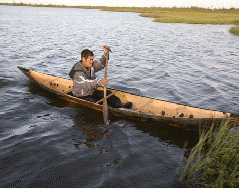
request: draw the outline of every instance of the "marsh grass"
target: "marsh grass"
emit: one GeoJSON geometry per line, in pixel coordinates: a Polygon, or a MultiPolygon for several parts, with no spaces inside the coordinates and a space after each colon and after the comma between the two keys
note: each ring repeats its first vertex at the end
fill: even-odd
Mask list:
{"type": "MultiPolygon", "coordinates": [[[[169,23],[178,23],[197,24],[232,24],[236,22],[237,18],[238,17],[231,14],[219,13],[210,13],[192,12],[161,12],[163,13],[159,13],[155,16],[152,16],[156,18],[154,21],[156,22],[169,23]]],[[[139,16],[144,16],[148,17],[149,14],[142,14],[139,16]]]]}
{"type": "Polygon", "coordinates": [[[213,125],[209,131],[202,132],[200,136],[199,143],[192,149],[190,154],[186,165],[181,175],[180,180],[183,183],[189,186],[200,187],[212,187],[216,188],[231,187],[239,187],[239,135],[234,135],[229,132],[229,127],[228,120],[223,121],[216,133],[213,129],[214,127],[213,125]]]}
{"type": "Polygon", "coordinates": [[[178,23],[199,24],[238,24],[239,22],[239,9],[208,9],[193,7],[189,8],[171,8],[165,9],[161,8],[157,9],[151,9],[151,11],[146,11],[145,13],[141,13],[140,16],[146,17],[150,17],[155,18],[154,20],[155,22],[172,23],[178,23]]]}
{"type": "Polygon", "coordinates": [[[155,22],[172,23],[178,23],[201,24],[239,24],[239,9],[232,8],[230,9],[211,9],[195,7],[185,8],[179,8],[175,7],[171,8],[153,7],[119,7],[97,6],[75,6],[53,5],[37,5],[20,3],[20,4],[15,3],[15,4],[0,3],[0,5],[5,5],[24,6],[47,7],[75,8],[98,9],[103,11],[124,12],[133,12],[140,13],[140,16],[147,17],[155,18],[154,20],[155,22]]]}
{"type": "Polygon", "coordinates": [[[231,33],[239,36],[239,26],[234,26],[230,28],[229,32],[231,33]]]}

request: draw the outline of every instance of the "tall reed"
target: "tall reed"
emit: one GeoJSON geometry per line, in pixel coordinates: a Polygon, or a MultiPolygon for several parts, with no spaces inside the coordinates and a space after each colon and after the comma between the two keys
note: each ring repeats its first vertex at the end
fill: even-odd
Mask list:
{"type": "Polygon", "coordinates": [[[192,149],[190,154],[186,165],[181,175],[180,180],[183,183],[190,186],[199,187],[212,187],[216,188],[231,187],[239,187],[239,136],[229,133],[230,126],[229,128],[228,120],[224,120],[221,124],[216,133],[214,130],[214,124],[209,131],[202,132],[200,136],[199,143],[192,149]]]}

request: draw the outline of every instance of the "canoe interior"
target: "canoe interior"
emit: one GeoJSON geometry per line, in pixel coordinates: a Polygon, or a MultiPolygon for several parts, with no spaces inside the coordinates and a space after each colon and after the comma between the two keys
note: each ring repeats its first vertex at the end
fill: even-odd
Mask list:
{"type": "MultiPolygon", "coordinates": [[[[138,113],[142,113],[147,115],[151,115],[159,117],[180,118],[186,118],[190,119],[195,118],[225,118],[230,117],[230,113],[226,113],[222,112],[191,107],[178,104],[166,101],[145,97],[139,96],[124,92],[112,89],[108,89],[115,93],[116,96],[120,98],[123,105],[127,102],[132,102],[133,106],[132,108],[134,112],[138,113]]],[[[27,74],[25,73],[31,81],[33,80],[44,87],[53,92],[61,94],[66,94],[72,90],[72,86],[73,84],[72,80],[68,79],[61,78],[50,75],[37,72],[36,71],[28,70],[27,74]]],[[[103,90],[103,87],[99,87],[98,90],[103,90]]]]}

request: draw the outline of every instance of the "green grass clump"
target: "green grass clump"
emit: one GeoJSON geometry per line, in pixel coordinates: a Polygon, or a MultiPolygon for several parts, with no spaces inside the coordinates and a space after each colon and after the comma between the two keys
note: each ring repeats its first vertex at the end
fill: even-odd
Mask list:
{"type": "Polygon", "coordinates": [[[239,26],[234,26],[230,28],[229,32],[231,33],[239,36],[239,26]]]}
{"type": "Polygon", "coordinates": [[[221,188],[226,187],[239,188],[239,136],[229,133],[230,124],[228,124],[228,120],[225,120],[220,126],[216,133],[213,130],[213,126],[209,131],[203,132],[200,136],[199,143],[192,149],[188,159],[187,165],[181,175],[180,181],[187,185],[198,187],[208,187],[221,188]]]}

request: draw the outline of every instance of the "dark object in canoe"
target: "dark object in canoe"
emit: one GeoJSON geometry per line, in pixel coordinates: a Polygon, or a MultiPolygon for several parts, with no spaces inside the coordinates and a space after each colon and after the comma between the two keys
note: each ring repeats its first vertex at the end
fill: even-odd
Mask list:
{"type": "MultiPolygon", "coordinates": [[[[132,109],[119,108],[115,108],[109,107],[109,111],[112,115],[119,116],[127,116],[128,118],[146,121],[151,120],[162,122],[164,124],[175,126],[190,130],[198,130],[211,127],[213,123],[218,126],[222,120],[227,118],[234,128],[239,125],[239,120],[238,115],[234,114],[217,111],[209,110],[187,106],[182,105],[175,103],[152,98],[135,95],[133,94],[112,89],[108,89],[115,95],[120,98],[122,104],[129,102],[133,103],[132,109]]],[[[40,86],[40,87],[57,95],[61,98],[65,100],[85,106],[99,111],[103,111],[103,106],[98,103],[91,102],[75,97],[71,94],[73,82],[69,79],[66,79],[38,72],[20,67],[18,67],[30,80],[40,86]]],[[[103,90],[103,87],[99,87],[98,90],[103,90]]]]}

